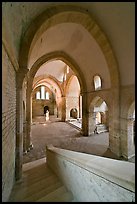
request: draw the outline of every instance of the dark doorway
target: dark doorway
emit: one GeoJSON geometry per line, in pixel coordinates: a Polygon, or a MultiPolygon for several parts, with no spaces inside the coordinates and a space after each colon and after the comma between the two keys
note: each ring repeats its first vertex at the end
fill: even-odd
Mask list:
{"type": "Polygon", "coordinates": [[[71,109],[70,113],[70,117],[77,119],[77,110],[78,109],[74,108],[72,109],[71,109]]]}
{"type": "Polygon", "coordinates": [[[44,116],[48,110],[49,112],[49,107],[47,106],[45,106],[44,109],[44,116]]]}

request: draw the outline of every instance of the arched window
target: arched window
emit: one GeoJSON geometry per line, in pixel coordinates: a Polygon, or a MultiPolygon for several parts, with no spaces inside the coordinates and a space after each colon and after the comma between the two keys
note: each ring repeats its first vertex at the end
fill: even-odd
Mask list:
{"type": "Polygon", "coordinates": [[[101,88],[101,78],[97,75],[95,76],[94,77],[94,84],[95,90],[100,90],[101,88]]]}
{"type": "Polygon", "coordinates": [[[40,91],[37,91],[36,94],[36,99],[40,99],[40,91]]]}
{"type": "Polygon", "coordinates": [[[49,100],[49,94],[50,93],[46,92],[46,100],[49,100]]]}
{"type": "Polygon", "coordinates": [[[45,86],[41,86],[41,99],[45,99],[45,86]]]}

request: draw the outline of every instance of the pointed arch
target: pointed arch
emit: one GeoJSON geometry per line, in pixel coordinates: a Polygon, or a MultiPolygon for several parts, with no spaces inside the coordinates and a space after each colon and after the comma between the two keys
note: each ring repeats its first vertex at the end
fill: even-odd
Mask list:
{"type": "Polygon", "coordinates": [[[27,69],[28,61],[29,54],[33,48],[33,45],[37,39],[40,34],[45,30],[54,25],[65,22],[71,22],[81,24],[93,37],[96,41],[100,47],[105,57],[108,67],[110,74],[111,82],[111,86],[114,88],[119,87],[119,76],[118,65],[114,54],[111,46],[106,36],[99,26],[97,24],[90,14],[84,9],[77,6],[64,5],[60,6],[55,6],[51,7],[46,10],[36,18],[34,20],[28,28],[25,33],[22,39],[19,56],[19,63],[20,69],[27,69]],[[25,54],[24,52],[25,49],[25,54]]]}
{"type": "Polygon", "coordinates": [[[84,77],[80,70],[80,67],[78,65],[69,55],[62,51],[54,51],[56,52],[49,53],[45,55],[44,55],[35,62],[31,68],[29,72],[29,74],[30,78],[29,83],[31,86],[32,88],[32,85],[33,79],[37,71],[41,65],[48,61],[52,59],[52,60],[57,59],[61,60],[65,63],[73,70],[77,77],[80,84],[81,90],[83,93],[86,89],[87,90],[85,78],[84,77]]]}

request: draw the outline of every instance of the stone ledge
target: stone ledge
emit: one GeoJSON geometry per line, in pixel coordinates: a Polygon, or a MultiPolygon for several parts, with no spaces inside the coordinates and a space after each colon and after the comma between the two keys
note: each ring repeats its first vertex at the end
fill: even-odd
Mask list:
{"type": "Polygon", "coordinates": [[[48,145],[46,148],[46,151],[51,151],[49,152],[55,153],[60,156],[65,158],[68,161],[80,167],[105,179],[122,187],[123,188],[133,192],[135,192],[135,164],[130,162],[125,161],[121,161],[113,159],[101,157],[99,156],[89,155],[85,153],[81,153],[68,150],[61,149],[53,147],[52,145],[48,145]]]}

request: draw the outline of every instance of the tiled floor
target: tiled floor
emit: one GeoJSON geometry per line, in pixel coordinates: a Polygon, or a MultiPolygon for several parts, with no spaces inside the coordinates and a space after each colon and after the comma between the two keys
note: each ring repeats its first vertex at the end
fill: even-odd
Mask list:
{"type": "MultiPolygon", "coordinates": [[[[54,146],[79,152],[81,152],[96,155],[117,159],[119,158],[108,149],[109,141],[109,133],[107,132],[99,134],[95,134],[91,136],[87,137],[81,135],[79,130],[73,127],[67,123],[62,122],[58,119],[54,117],[50,116],[50,120],[46,122],[44,117],[38,117],[33,119],[32,132],[32,137],[33,149],[25,155],[24,155],[23,159],[23,163],[31,162],[32,161],[43,158],[46,156],[46,145],[51,144],[55,145],[54,146]]],[[[129,161],[134,162],[135,158],[133,158],[129,161]]]]}

